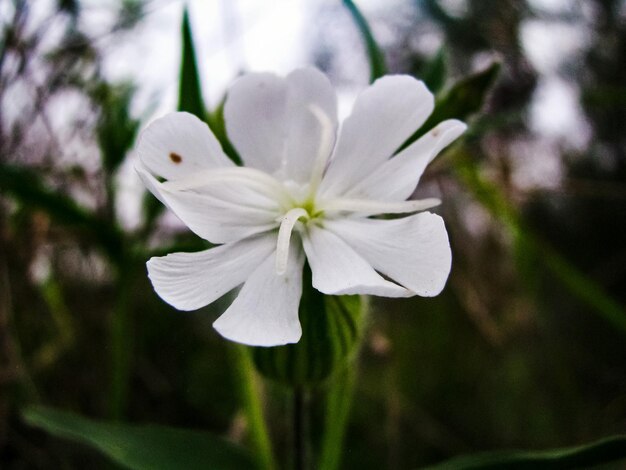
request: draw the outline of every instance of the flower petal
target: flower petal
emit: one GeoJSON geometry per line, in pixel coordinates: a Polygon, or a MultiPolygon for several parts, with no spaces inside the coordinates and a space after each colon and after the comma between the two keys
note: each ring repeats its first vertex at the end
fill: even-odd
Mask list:
{"type": "Polygon", "coordinates": [[[289,98],[287,114],[288,128],[287,155],[286,161],[285,176],[298,182],[308,182],[314,165],[321,159],[322,170],[330,156],[335,139],[337,124],[337,99],[333,88],[327,77],[317,69],[311,68],[297,69],[286,77],[289,89],[289,98]]]}
{"type": "Polygon", "coordinates": [[[353,294],[367,294],[390,297],[408,297],[415,294],[387,280],[374,271],[371,265],[359,255],[339,237],[326,229],[314,225],[309,227],[303,238],[303,245],[312,271],[313,281],[313,286],[322,293],[334,295],[353,294]]]}
{"type": "Polygon", "coordinates": [[[435,214],[424,212],[412,216],[394,220],[360,219],[345,219],[328,221],[326,225],[328,230],[338,235],[378,271],[421,296],[434,296],[440,293],[445,285],[451,266],[451,252],[448,237],[442,218],[435,214]]]}
{"type": "Polygon", "coordinates": [[[351,115],[344,122],[339,134],[333,157],[322,182],[320,189],[329,197],[342,194],[384,162],[403,144],[410,135],[420,127],[433,110],[434,98],[423,83],[409,76],[397,75],[383,77],[375,82],[358,97],[351,115]]]}
{"type": "Polygon", "coordinates": [[[232,304],[212,325],[225,338],[244,344],[256,346],[275,346],[298,342],[302,333],[298,317],[299,304],[302,291],[302,272],[304,257],[299,244],[292,244],[288,265],[284,274],[278,275],[275,269],[275,258],[273,254],[267,257],[248,279],[232,304]]]}
{"type": "Polygon", "coordinates": [[[448,120],[441,123],[419,139],[376,169],[367,177],[356,184],[353,188],[346,192],[345,196],[383,201],[403,201],[410,197],[417,185],[426,167],[437,155],[442,150],[462,134],[468,128],[463,122],[456,120],[448,120]]]}
{"type": "Polygon", "coordinates": [[[237,184],[225,181],[214,184],[211,188],[200,188],[202,192],[174,190],[168,190],[166,184],[160,182],[139,164],[136,169],[147,188],[179,218],[188,227],[199,236],[213,243],[226,243],[231,242],[278,227],[276,219],[280,213],[276,202],[259,193],[254,187],[249,187],[241,183],[237,184]]]}
{"type": "Polygon", "coordinates": [[[148,275],[157,294],[165,301],[179,310],[195,310],[211,303],[245,281],[259,264],[275,250],[275,237],[271,235],[245,239],[231,244],[223,245],[200,252],[192,253],[175,253],[162,257],[153,257],[147,263],[148,275]]]}
{"type": "Polygon", "coordinates": [[[171,180],[187,176],[198,170],[229,166],[234,165],[223,152],[219,143],[206,124],[193,115],[185,112],[178,112],[169,114],[152,122],[141,134],[137,148],[137,152],[141,162],[153,174],[171,180]]]}
{"type": "Polygon", "coordinates": [[[308,179],[322,140],[324,125],[311,108],[321,111],[331,124],[333,141],[336,124],[336,96],[327,78],[314,68],[298,69],[285,78],[269,73],[252,73],[239,78],[229,90],[224,111],[227,133],[246,165],[271,173],[278,172],[287,178],[302,182],[308,179]]]}
{"type": "Polygon", "coordinates": [[[278,169],[283,154],[286,135],[285,122],[285,112],[288,96],[287,88],[285,80],[271,73],[251,73],[238,78],[228,91],[224,109],[224,116],[228,136],[247,166],[253,167],[271,173],[278,169]]]}

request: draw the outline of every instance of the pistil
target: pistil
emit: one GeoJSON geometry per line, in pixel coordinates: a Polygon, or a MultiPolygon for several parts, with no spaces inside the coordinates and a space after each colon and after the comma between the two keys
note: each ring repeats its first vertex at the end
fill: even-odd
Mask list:
{"type": "Polygon", "coordinates": [[[299,206],[288,211],[282,218],[277,238],[276,257],[276,273],[280,275],[284,274],[286,270],[288,262],[289,250],[291,235],[294,227],[298,220],[302,218],[309,219],[309,213],[304,209],[299,206]]]}

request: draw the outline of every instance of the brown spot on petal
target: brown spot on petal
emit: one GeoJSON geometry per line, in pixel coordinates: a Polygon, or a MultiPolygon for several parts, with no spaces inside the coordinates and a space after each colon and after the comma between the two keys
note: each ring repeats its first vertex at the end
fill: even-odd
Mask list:
{"type": "Polygon", "coordinates": [[[171,152],[169,155],[170,160],[174,163],[177,164],[179,164],[183,161],[182,156],[174,152],[171,152]]]}
{"type": "Polygon", "coordinates": [[[431,129],[431,133],[433,137],[438,137],[440,133],[440,130],[436,128],[432,130],[431,129]]]}

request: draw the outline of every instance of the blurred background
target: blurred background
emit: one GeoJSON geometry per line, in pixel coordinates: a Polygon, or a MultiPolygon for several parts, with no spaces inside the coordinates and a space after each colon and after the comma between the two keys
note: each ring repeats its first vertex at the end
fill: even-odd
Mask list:
{"type": "MultiPolygon", "coordinates": [[[[357,2],[381,45],[390,73],[408,73],[424,79],[435,90],[444,93],[459,79],[501,62],[499,75],[463,141],[429,167],[417,194],[440,197],[454,255],[452,272],[444,293],[435,299],[375,300],[360,360],[356,394],[346,438],[343,468],[413,468],[463,453],[504,448],[546,448],[578,444],[626,431],[626,2],[620,0],[363,0],[357,2]]],[[[133,170],[132,149],[138,132],[152,119],[173,110],[187,97],[180,80],[182,0],[0,0],[0,467],[9,469],[104,468],[102,459],[89,450],[50,437],[23,424],[18,411],[28,403],[42,403],[89,416],[207,429],[240,441],[245,427],[233,385],[228,346],[210,327],[226,300],[193,313],[176,312],[154,295],[145,273],[145,262],[151,255],[206,246],[143,190],[133,170]]],[[[341,113],[345,115],[359,90],[367,86],[370,71],[362,37],[341,1],[198,0],[186,2],[207,109],[217,109],[231,80],[247,70],[269,70],[284,74],[298,66],[313,64],[327,73],[339,92],[341,113]]],[[[278,440],[288,425],[279,386],[270,384],[265,390],[271,429],[278,440]]]]}

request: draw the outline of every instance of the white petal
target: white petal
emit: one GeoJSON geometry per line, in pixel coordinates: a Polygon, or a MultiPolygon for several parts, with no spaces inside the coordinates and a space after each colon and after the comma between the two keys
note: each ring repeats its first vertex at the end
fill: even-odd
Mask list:
{"type": "Polygon", "coordinates": [[[433,110],[434,98],[422,82],[408,76],[385,76],[378,80],[358,97],[351,115],[345,121],[340,130],[333,158],[320,188],[328,196],[340,195],[369,174],[390,157],[423,123],[433,110]]]}
{"type": "Polygon", "coordinates": [[[313,167],[318,160],[323,159],[321,165],[323,170],[330,155],[335,138],[337,123],[337,101],[335,93],[327,77],[317,69],[311,68],[306,68],[293,71],[287,77],[289,92],[289,98],[287,114],[288,128],[287,157],[286,161],[285,176],[299,182],[308,182],[310,178],[313,167]]]}
{"type": "Polygon", "coordinates": [[[386,280],[373,270],[371,265],[360,256],[338,236],[326,229],[315,226],[310,226],[303,236],[303,245],[312,271],[313,281],[313,286],[322,293],[335,295],[350,294],[367,294],[390,297],[407,297],[415,294],[397,285],[386,280]]]}
{"type": "Polygon", "coordinates": [[[263,260],[271,254],[275,247],[275,236],[263,236],[242,240],[235,243],[220,246],[196,253],[175,253],[162,257],[152,257],[147,264],[149,277],[157,294],[168,303],[180,310],[194,310],[209,304],[244,282],[263,260]]]}
{"type": "Polygon", "coordinates": [[[212,325],[225,338],[244,344],[256,346],[274,346],[297,342],[301,336],[301,328],[298,318],[299,303],[302,291],[302,271],[304,258],[300,244],[293,243],[286,272],[281,275],[276,274],[274,254],[270,255],[251,275],[230,307],[212,325]]]}
{"type": "Polygon", "coordinates": [[[140,135],[137,151],[139,157],[144,166],[153,174],[171,180],[190,175],[198,170],[234,165],[223,152],[219,143],[206,124],[193,115],[185,112],[178,112],[169,114],[152,122],[140,135]]]}
{"type": "Polygon", "coordinates": [[[270,73],[249,73],[237,79],[228,91],[224,109],[224,115],[227,133],[231,141],[239,153],[246,166],[257,168],[272,174],[278,168],[285,151],[286,132],[285,125],[285,112],[288,97],[287,86],[284,79],[270,73]]]}
{"type": "Polygon", "coordinates": [[[177,216],[188,227],[199,236],[213,243],[226,243],[231,242],[278,227],[276,217],[280,214],[279,207],[276,202],[242,184],[235,184],[224,182],[215,185],[209,189],[204,188],[202,193],[190,191],[170,191],[166,189],[165,184],[158,181],[139,164],[136,169],[147,188],[177,216]]]}
{"type": "Polygon", "coordinates": [[[328,229],[341,237],[377,270],[402,285],[421,296],[433,296],[439,294],[445,285],[451,266],[451,252],[447,234],[443,221],[438,215],[426,212],[403,218],[391,220],[359,219],[343,219],[326,222],[328,229]]]}
{"type": "MultiPolygon", "coordinates": [[[[284,177],[303,182],[308,180],[312,167],[319,152],[324,125],[316,115],[312,108],[320,110],[331,124],[332,144],[336,125],[336,97],[328,79],[320,72],[312,68],[296,70],[285,78],[268,73],[252,73],[239,78],[229,90],[224,111],[227,133],[246,165],[272,173],[280,172],[284,177]]],[[[331,153],[329,147],[325,153],[331,153]]]]}
{"type": "Polygon", "coordinates": [[[410,197],[417,185],[426,167],[437,155],[442,150],[462,134],[468,128],[463,122],[456,120],[448,120],[441,123],[405,149],[373,171],[370,175],[359,182],[344,195],[347,197],[364,198],[389,201],[402,201],[410,197]]]}

